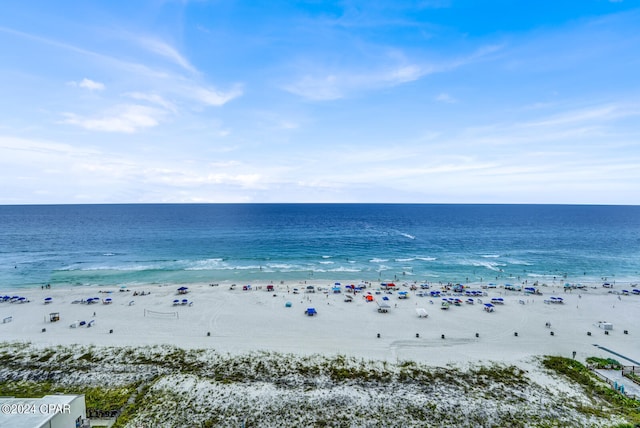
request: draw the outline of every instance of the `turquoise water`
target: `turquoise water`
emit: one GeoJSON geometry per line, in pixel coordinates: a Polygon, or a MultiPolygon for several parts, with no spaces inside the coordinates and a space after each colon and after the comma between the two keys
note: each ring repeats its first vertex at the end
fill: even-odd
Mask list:
{"type": "Polygon", "coordinates": [[[396,280],[440,282],[507,282],[524,281],[561,282],[640,281],[640,206],[476,205],[312,204],[204,204],[200,205],[104,205],[0,206],[0,286],[17,287],[39,286],[43,284],[121,285],[231,281],[240,283],[261,280],[372,280],[396,280]]]}

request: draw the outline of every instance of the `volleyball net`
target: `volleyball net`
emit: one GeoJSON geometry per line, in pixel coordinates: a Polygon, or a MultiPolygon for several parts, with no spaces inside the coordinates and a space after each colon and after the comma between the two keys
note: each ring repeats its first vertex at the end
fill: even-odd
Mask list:
{"type": "Polygon", "coordinates": [[[155,311],[147,309],[144,309],[144,317],[162,318],[167,319],[179,319],[179,315],[178,312],[163,312],[155,311]]]}

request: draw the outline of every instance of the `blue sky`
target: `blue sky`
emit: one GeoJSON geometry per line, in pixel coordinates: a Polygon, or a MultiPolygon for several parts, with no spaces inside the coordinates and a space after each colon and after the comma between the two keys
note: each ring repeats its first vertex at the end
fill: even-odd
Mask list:
{"type": "Polygon", "coordinates": [[[454,0],[392,1],[174,1],[164,0],[56,2],[45,0],[4,0],[0,9],[0,203],[270,202],[553,203],[640,204],[640,2],[595,0],[569,1],[458,1],[454,0]]]}

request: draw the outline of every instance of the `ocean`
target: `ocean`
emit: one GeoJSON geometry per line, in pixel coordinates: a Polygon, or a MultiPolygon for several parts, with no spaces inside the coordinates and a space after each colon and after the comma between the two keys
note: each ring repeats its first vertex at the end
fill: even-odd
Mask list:
{"type": "Polygon", "coordinates": [[[0,288],[39,287],[45,284],[86,285],[119,285],[213,283],[228,281],[241,284],[257,281],[281,281],[302,280],[324,284],[331,281],[411,281],[437,283],[550,283],[640,282],[640,206],[507,205],[360,204],[125,204],[104,205],[0,206],[0,288]]]}

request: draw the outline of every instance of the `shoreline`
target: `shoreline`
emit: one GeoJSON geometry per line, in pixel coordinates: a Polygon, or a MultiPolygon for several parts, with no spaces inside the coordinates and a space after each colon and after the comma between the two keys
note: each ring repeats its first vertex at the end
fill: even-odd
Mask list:
{"type": "Polygon", "coordinates": [[[263,275],[255,279],[239,278],[231,279],[227,276],[221,279],[209,276],[207,281],[199,280],[147,281],[137,281],[109,283],[74,283],[53,281],[5,286],[0,286],[0,293],[11,293],[11,290],[30,290],[41,289],[48,284],[53,288],[74,289],[82,287],[101,288],[118,288],[122,286],[133,288],[165,286],[202,286],[214,283],[227,285],[236,284],[237,286],[250,284],[263,285],[271,284],[278,285],[286,285],[308,283],[313,285],[328,286],[338,282],[342,284],[356,284],[365,282],[375,285],[391,282],[398,284],[427,284],[438,287],[448,285],[462,284],[466,287],[473,288],[481,288],[493,283],[499,288],[507,284],[519,285],[523,287],[547,287],[551,288],[562,287],[566,284],[583,286],[590,289],[599,288],[606,282],[610,282],[615,288],[620,289],[624,287],[640,288],[640,279],[633,277],[624,278],[608,277],[587,277],[580,279],[572,277],[549,277],[542,275],[535,275],[527,277],[499,277],[495,279],[461,281],[457,280],[449,281],[431,277],[426,279],[418,279],[416,275],[409,274],[405,276],[383,279],[378,278],[374,279],[363,277],[341,279],[335,280],[331,278],[286,278],[281,275],[274,279],[270,279],[263,275]]]}

